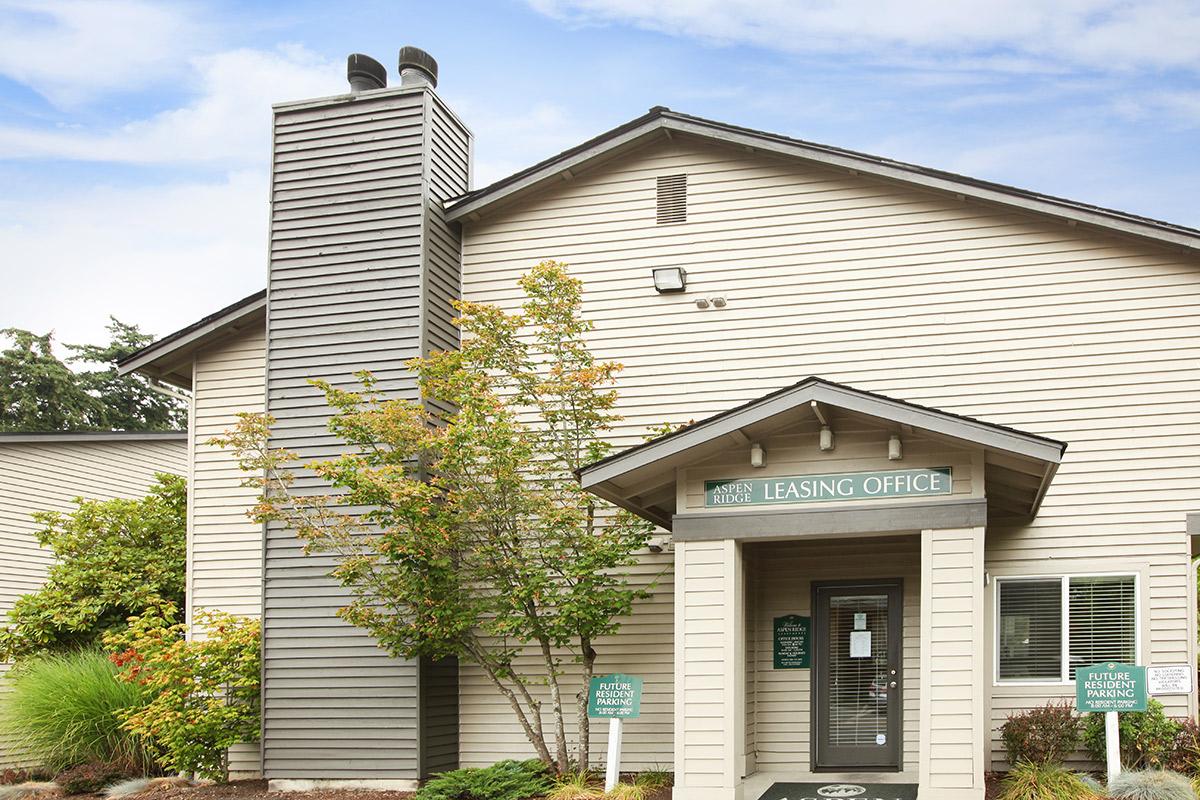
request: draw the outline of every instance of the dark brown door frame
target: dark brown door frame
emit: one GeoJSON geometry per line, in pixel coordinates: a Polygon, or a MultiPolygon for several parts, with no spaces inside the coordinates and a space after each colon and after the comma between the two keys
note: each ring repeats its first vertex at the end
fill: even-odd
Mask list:
{"type": "Polygon", "coordinates": [[[904,591],[903,578],[885,579],[815,581],[811,583],[811,603],[813,623],[812,646],[812,665],[810,677],[810,772],[903,772],[903,613],[904,591]],[[895,680],[898,688],[893,692],[889,688],[888,705],[889,739],[895,743],[896,763],[892,765],[876,766],[822,765],[819,761],[819,742],[821,738],[821,726],[828,723],[821,720],[821,713],[824,709],[819,694],[825,675],[828,645],[828,616],[821,603],[820,594],[822,589],[892,589],[889,601],[889,660],[896,668],[895,680]]]}

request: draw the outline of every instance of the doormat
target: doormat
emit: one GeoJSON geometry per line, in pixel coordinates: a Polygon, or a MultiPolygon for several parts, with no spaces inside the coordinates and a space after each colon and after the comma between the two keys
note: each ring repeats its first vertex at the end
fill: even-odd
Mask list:
{"type": "Polygon", "coordinates": [[[917,800],[917,784],[886,784],[847,782],[831,782],[827,783],[774,783],[758,800],[917,800]]]}

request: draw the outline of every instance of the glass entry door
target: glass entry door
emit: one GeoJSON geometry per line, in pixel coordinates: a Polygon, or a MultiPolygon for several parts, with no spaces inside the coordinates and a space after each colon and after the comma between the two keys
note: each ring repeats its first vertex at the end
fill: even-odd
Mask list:
{"type": "Polygon", "coordinates": [[[899,581],[864,583],[814,584],[814,639],[812,716],[814,769],[821,770],[900,770],[901,697],[901,587],[899,581]]]}

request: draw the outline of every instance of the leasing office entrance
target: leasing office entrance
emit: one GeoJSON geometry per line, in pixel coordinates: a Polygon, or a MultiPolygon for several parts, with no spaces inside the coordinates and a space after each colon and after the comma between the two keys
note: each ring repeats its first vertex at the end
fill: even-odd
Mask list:
{"type": "Polygon", "coordinates": [[[983,620],[984,538],[988,520],[1032,518],[1066,446],[1058,442],[817,380],[810,379],[589,466],[580,475],[584,487],[672,530],[675,553],[675,783],[690,800],[756,798],[773,781],[868,775],[873,781],[919,783],[922,798],[983,798],[986,727],[983,620]],[[775,669],[770,656],[772,621],[776,614],[811,618],[814,648],[809,669],[775,669]]]}

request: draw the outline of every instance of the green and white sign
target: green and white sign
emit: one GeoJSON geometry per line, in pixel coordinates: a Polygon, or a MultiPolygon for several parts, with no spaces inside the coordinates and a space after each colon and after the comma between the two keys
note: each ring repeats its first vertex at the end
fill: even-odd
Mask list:
{"type": "Polygon", "coordinates": [[[1088,712],[1125,712],[1146,710],[1148,697],[1147,688],[1146,667],[1108,662],[1076,669],[1076,698],[1078,710],[1088,712]]]}
{"type": "Polygon", "coordinates": [[[589,717],[617,719],[639,717],[643,682],[641,678],[619,674],[594,677],[590,680],[587,712],[589,717]]]}
{"type": "Polygon", "coordinates": [[[948,495],[952,492],[952,471],[950,467],[929,468],[767,478],[712,480],[705,482],[705,507],[722,507],[771,504],[795,504],[836,501],[948,495]]]}
{"type": "Polygon", "coordinates": [[[811,657],[811,618],[795,615],[787,615],[773,619],[773,669],[810,669],[811,657]]]}

